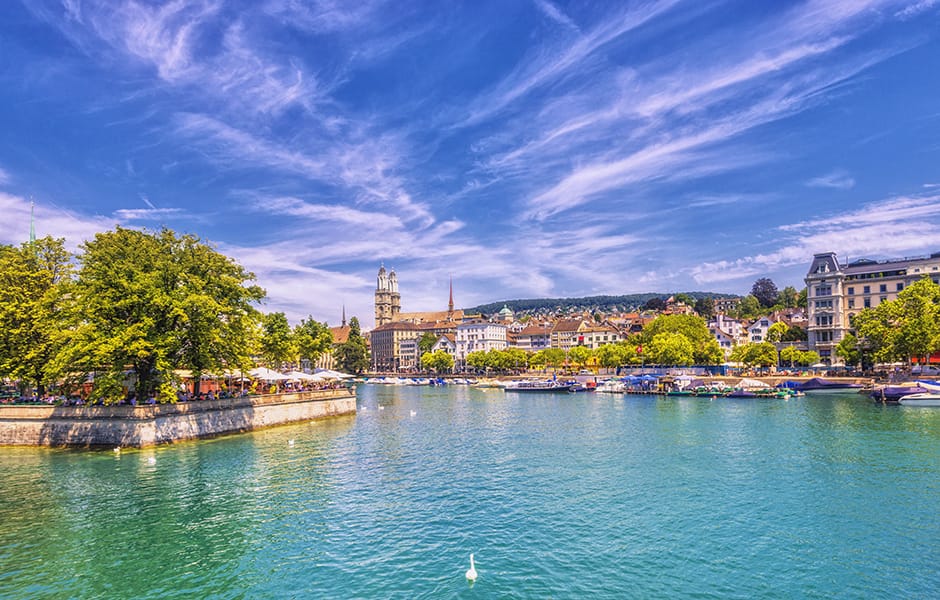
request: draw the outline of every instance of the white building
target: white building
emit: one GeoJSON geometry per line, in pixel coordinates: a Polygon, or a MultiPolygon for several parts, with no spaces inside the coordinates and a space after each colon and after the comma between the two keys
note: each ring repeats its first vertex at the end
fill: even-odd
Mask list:
{"type": "Polygon", "coordinates": [[[479,321],[458,324],[455,339],[456,353],[455,357],[457,364],[461,366],[465,364],[466,356],[472,352],[487,351],[494,349],[501,350],[507,348],[507,326],[502,324],[479,321]]]}

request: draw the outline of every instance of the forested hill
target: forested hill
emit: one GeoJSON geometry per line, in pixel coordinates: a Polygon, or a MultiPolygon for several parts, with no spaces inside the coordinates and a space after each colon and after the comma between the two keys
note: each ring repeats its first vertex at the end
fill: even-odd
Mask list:
{"type": "MultiPolygon", "coordinates": [[[[492,314],[507,306],[516,313],[525,313],[529,314],[540,313],[545,314],[549,313],[594,310],[603,312],[626,311],[641,307],[653,298],[667,299],[671,296],[676,296],[681,293],[640,293],[617,296],[607,295],[576,298],[523,299],[494,302],[466,309],[465,312],[471,314],[481,313],[487,315],[492,314]]],[[[708,292],[685,292],[681,294],[697,299],[708,297],[733,297],[733,294],[719,294],[708,292]]]]}

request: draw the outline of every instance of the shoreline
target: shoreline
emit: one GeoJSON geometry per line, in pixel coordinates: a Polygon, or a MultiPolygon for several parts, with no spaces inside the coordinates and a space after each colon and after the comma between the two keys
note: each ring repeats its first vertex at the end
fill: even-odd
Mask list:
{"type": "Polygon", "coordinates": [[[100,406],[0,405],[0,445],[13,446],[65,447],[93,448],[98,447],[146,447],[249,431],[285,424],[356,413],[356,389],[338,389],[251,396],[220,400],[136,406],[130,405],[100,406]]]}

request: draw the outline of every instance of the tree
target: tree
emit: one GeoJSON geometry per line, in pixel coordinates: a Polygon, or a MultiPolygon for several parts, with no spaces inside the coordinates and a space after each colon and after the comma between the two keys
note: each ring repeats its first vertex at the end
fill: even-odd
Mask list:
{"type": "Polygon", "coordinates": [[[648,352],[651,362],[662,365],[679,365],[684,366],[694,364],[694,348],[692,343],[684,334],[671,332],[663,332],[655,335],[648,345],[648,352]]]}
{"type": "Polygon", "coordinates": [[[607,369],[617,368],[627,363],[631,357],[636,355],[633,347],[619,341],[618,343],[606,344],[599,347],[595,352],[595,354],[601,366],[607,369]]]}
{"type": "Polygon", "coordinates": [[[438,336],[431,332],[425,332],[419,340],[419,351],[422,356],[427,353],[431,352],[433,347],[438,342],[438,336]]]}
{"type": "Polygon", "coordinates": [[[540,351],[544,353],[543,357],[546,365],[555,368],[564,363],[566,356],[564,351],[559,348],[548,348],[540,351]]]}
{"type": "Polygon", "coordinates": [[[432,370],[439,374],[452,371],[454,364],[454,357],[442,349],[434,352],[425,352],[421,358],[421,363],[423,368],[432,370]]]}
{"type": "Polygon", "coordinates": [[[751,295],[755,297],[763,308],[767,308],[772,307],[777,301],[778,295],[778,291],[776,286],[772,280],[768,278],[760,278],[752,285],[751,295]]]}
{"type": "Polygon", "coordinates": [[[835,348],[836,355],[843,359],[844,363],[849,366],[856,366],[860,364],[861,360],[861,353],[858,346],[858,340],[853,334],[847,333],[835,348]]]}
{"type": "Polygon", "coordinates": [[[804,329],[798,326],[790,326],[780,341],[787,342],[794,342],[807,341],[808,338],[807,333],[804,329]]]}
{"type": "Polygon", "coordinates": [[[571,348],[568,353],[569,361],[578,367],[584,368],[594,353],[591,349],[585,346],[578,345],[571,348]]]}
{"type": "Polygon", "coordinates": [[[642,309],[648,311],[663,311],[666,307],[666,301],[661,298],[655,297],[650,299],[643,305],[642,309]]]}
{"type": "Polygon", "coordinates": [[[708,320],[715,316],[715,303],[713,298],[709,297],[704,297],[695,302],[694,308],[696,313],[704,319],[708,320]]]}
{"type": "Polygon", "coordinates": [[[178,236],[166,228],[157,233],[120,228],[100,234],[83,245],[78,276],[69,296],[68,317],[61,350],[50,364],[50,371],[60,375],[68,373],[95,374],[91,398],[111,402],[122,398],[127,367],[134,373],[136,397],[142,399],[156,395],[161,402],[176,401],[174,368],[190,368],[197,384],[202,373],[227,367],[247,365],[258,313],[254,305],[264,298],[264,290],[253,284],[254,275],[191,235],[178,236]]]}
{"type": "Polygon", "coordinates": [[[799,292],[792,286],[786,286],[779,294],[777,300],[777,305],[785,309],[797,308],[799,300],[799,292]]]}
{"type": "Polygon", "coordinates": [[[916,357],[926,358],[940,349],[940,287],[925,276],[900,292],[896,300],[881,303],[876,307],[864,310],[857,314],[853,321],[863,348],[871,353],[876,362],[891,362],[898,359],[909,362],[916,357]]]}
{"type": "Polygon", "coordinates": [[[64,306],[72,276],[71,257],[64,247],[64,240],[45,237],[17,248],[3,247],[0,253],[0,376],[32,383],[41,397],[45,392],[45,384],[50,381],[48,367],[61,345],[61,337],[57,333],[62,323],[64,306]]]}
{"type": "Polygon", "coordinates": [[[777,364],[778,358],[777,351],[773,344],[766,342],[755,342],[736,346],[733,350],[731,356],[731,360],[737,362],[741,362],[749,366],[757,366],[764,367],[777,364]]]}
{"type": "Polygon", "coordinates": [[[369,366],[368,348],[365,340],[361,334],[360,325],[357,317],[351,317],[349,324],[350,329],[347,341],[337,346],[334,350],[334,357],[336,358],[337,366],[343,371],[349,373],[360,374],[367,370],[369,366]]]}
{"type": "Polygon", "coordinates": [[[752,319],[761,315],[762,309],[760,302],[754,295],[747,295],[739,302],[736,313],[739,318],[746,319],[752,319]]]}
{"type": "Polygon", "coordinates": [[[280,369],[285,363],[292,362],[296,357],[296,347],[288,321],[283,311],[264,315],[262,322],[262,328],[260,340],[262,357],[267,365],[274,369],[280,369]]]}
{"type": "Polygon", "coordinates": [[[295,326],[292,335],[297,354],[300,359],[306,359],[313,365],[322,354],[330,351],[334,340],[331,330],[326,324],[315,321],[311,315],[307,319],[301,320],[299,325],[295,326]]]}
{"type": "Polygon", "coordinates": [[[770,325],[766,334],[766,341],[773,343],[782,341],[783,339],[789,331],[789,326],[781,320],[770,325]]]}
{"type": "Polygon", "coordinates": [[[821,361],[821,357],[819,353],[813,350],[809,350],[800,353],[798,360],[799,364],[807,366],[817,364],[821,361]]]}
{"type": "Polygon", "coordinates": [[[688,306],[692,306],[696,303],[695,299],[691,296],[685,293],[678,293],[673,296],[674,301],[678,303],[682,303],[688,306]]]}
{"type": "Polygon", "coordinates": [[[796,363],[800,362],[802,353],[796,346],[787,346],[782,349],[779,354],[780,360],[788,362],[791,368],[796,363]]]}
{"type": "Polygon", "coordinates": [[[797,303],[797,307],[806,310],[808,306],[807,300],[808,296],[808,292],[806,286],[799,292],[797,303]]]}
{"type": "MultiPolygon", "coordinates": [[[[644,352],[651,355],[652,351],[647,352],[645,346],[651,343],[655,336],[661,333],[677,333],[683,335],[691,343],[693,350],[693,364],[719,364],[722,360],[723,354],[716,340],[711,334],[702,318],[694,315],[661,315],[646,326],[636,341],[640,345],[644,345],[644,352]]],[[[661,363],[665,364],[678,364],[676,363],[661,363]]],[[[652,360],[656,362],[655,356],[652,360]]]]}

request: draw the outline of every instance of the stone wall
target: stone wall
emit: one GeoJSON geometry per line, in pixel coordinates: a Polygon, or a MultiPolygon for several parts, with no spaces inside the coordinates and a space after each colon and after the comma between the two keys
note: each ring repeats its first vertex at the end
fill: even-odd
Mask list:
{"type": "Polygon", "coordinates": [[[113,446],[140,447],[206,437],[227,433],[248,431],[259,428],[356,412],[355,390],[341,389],[247,397],[243,398],[146,406],[0,406],[0,445],[77,446],[113,446]]]}

